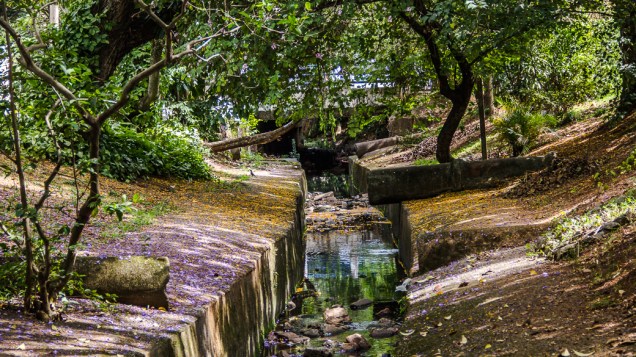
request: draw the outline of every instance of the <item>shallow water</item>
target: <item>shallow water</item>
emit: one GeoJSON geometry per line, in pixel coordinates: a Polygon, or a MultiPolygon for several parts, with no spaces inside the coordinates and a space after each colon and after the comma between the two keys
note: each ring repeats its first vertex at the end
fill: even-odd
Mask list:
{"type": "MultiPolygon", "coordinates": [[[[390,233],[390,224],[374,224],[367,230],[355,232],[342,232],[334,231],[322,233],[308,233],[307,238],[305,275],[321,295],[302,299],[296,309],[289,312],[289,316],[295,316],[304,320],[320,323],[325,309],[335,304],[341,304],[348,310],[352,321],[352,329],[336,336],[327,336],[311,339],[310,346],[322,346],[326,340],[345,341],[346,336],[356,333],[362,334],[372,345],[371,350],[365,352],[360,356],[380,356],[385,353],[391,353],[396,337],[376,339],[370,337],[367,328],[369,324],[378,319],[374,314],[387,307],[395,312],[394,318],[398,317],[399,309],[397,301],[400,297],[394,290],[404,277],[390,233]],[[359,310],[350,309],[350,304],[364,297],[374,302],[372,306],[359,310]]],[[[288,352],[302,354],[303,347],[296,347],[288,352]]],[[[337,354],[341,355],[357,355],[355,354],[337,354]]]]}
{"type": "Polygon", "coordinates": [[[327,173],[319,176],[310,176],[307,178],[308,192],[326,192],[333,191],[335,196],[339,198],[349,197],[349,176],[345,174],[336,175],[327,173]]]}

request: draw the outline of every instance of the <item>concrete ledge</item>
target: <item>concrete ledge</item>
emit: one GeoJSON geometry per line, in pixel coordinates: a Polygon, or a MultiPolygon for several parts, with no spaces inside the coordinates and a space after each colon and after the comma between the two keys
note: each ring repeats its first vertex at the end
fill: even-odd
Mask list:
{"type": "Polygon", "coordinates": [[[374,169],[365,172],[361,165],[352,165],[352,176],[357,187],[364,188],[368,191],[370,203],[374,205],[394,203],[410,200],[434,197],[444,192],[461,190],[490,188],[499,184],[508,178],[518,176],[527,172],[539,170],[549,166],[555,157],[553,154],[541,157],[513,158],[468,162],[458,159],[448,163],[425,166],[414,166],[374,169]]]}
{"type": "Polygon", "coordinates": [[[506,226],[475,229],[444,230],[433,232],[425,232],[415,236],[415,243],[417,247],[416,257],[420,273],[436,269],[471,254],[506,246],[506,242],[513,242],[522,241],[528,237],[537,236],[549,227],[548,223],[532,224],[516,226],[506,226]]]}

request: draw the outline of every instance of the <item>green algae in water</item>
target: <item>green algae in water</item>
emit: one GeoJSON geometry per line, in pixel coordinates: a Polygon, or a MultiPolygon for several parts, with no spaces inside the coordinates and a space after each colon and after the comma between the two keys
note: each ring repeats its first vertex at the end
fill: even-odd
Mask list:
{"type": "Polygon", "coordinates": [[[325,340],[330,339],[342,342],[349,334],[360,333],[372,344],[372,349],[364,353],[365,356],[378,356],[392,351],[397,337],[375,339],[370,337],[367,327],[376,320],[375,314],[386,307],[391,307],[397,314],[397,300],[400,296],[395,293],[395,289],[404,275],[399,269],[397,254],[392,242],[390,232],[390,225],[382,224],[362,232],[332,232],[308,234],[307,239],[306,275],[320,293],[319,298],[304,298],[300,313],[305,316],[321,319],[324,310],[334,304],[340,304],[347,308],[353,322],[351,330],[339,335],[312,339],[310,346],[322,346],[325,340]],[[366,309],[354,310],[349,307],[352,303],[364,297],[375,303],[366,309]]]}

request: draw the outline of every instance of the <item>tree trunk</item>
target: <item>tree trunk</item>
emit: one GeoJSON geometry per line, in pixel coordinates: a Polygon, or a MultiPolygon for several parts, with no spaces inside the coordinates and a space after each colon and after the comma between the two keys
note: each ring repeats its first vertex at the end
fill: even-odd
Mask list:
{"type": "Polygon", "coordinates": [[[203,143],[206,147],[210,148],[212,152],[219,152],[236,148],[268,143],[277,139],[295,128],[298,123],[292,121],[279,128],[269,132],[231,139],[210,143],[203,143]]]}
{"type": "Polygon", "coordinates": [[[470,99],[470,91],[468,95],[452,100],[452,108],[445,121],[437,139],[437,144],[436,157],[439,163],[443,163],[450,162],[452,159],[450,149],[453,137],[467,109],[470,99]]]}
{"type": "MultiPolygon", "coordinates": [[[[26,181],[23,166],[21,148],[21,140],[15,99],[14,82],[13,54],[9,32],[5,30],[5,39],[7,46],[8,87],[9,107],[11,122],[13,145],[15,156],[14,162],[19,178],[20,206],[26,216],[20,217],[20,223],[23,227],[24,249],[26,270],[25,273],[25,290],[23,302],[25,311],[31,311],[33,308],[33,293],[35,285],[34,256],[34,249],[33,245],[31,223],[29,218],[26,214],[28,207],[28,197],[26,189],[26,181]]],[[[7,18],[7,11],[6,4],[3,4],[3,14],[5,21],[7,18]]]]}
{"type": "Polygon", "coordinates": [[[619,113],[625,115],[629,114],[636,106],[636,3],[632,0],[613,0],[614,6],[615,19],[620,26],[621,42],[620,48],[622,53],[622,87],[618,109],[619,113]]]}
{"type": "MultiPolygon", "coordinates": [[[[108,32],[108,43],[97,49],[99,60],[99,67],[96,71],[100,82],[106,81],[113,73],[121,60],[134,49],[151,40],[158,38],[162,35],[162,28],[144,12],[137,7],[134,0],[100,0],[92,10],[93,13],[99,14],[106,13],[102,23],[102,27],[112,26],[108,32]]],[[[175,1],[173,2],[166,2],[163,8],[156,10],[156,14],[167,24],[180,12],[183,1],[175,1]]]]}
{"type": "Polygon", "coordinates": [[[89,143],[89,157],[92,162],[89,177],[89,193],[87,198],[77,212],[74,223],[71,229],[70,236],[67,248],[67,253],[64,262],[61,267],[63,272],[58,279],[47,282],[47,289],[49,294],[52,299],[56,298],[58,294],[68,282],[74,269],[75,262],[77,255],[77,247],[84,229],[88,224],[94,211],[98,208],[101,202],[99,191],[99,169],[100,145],[101,125],[95,124],[91,126],[87,136],[89,143]]]}
{"type": "Polygon", "coordinates": [[[482,160],[487,160],[486,130],[485,125],[485,109],[486,105],[485,101],[484,82],[483,78],[479,78],[477,82],[477,87],[475,91],[476,95],[475,95],[478,106],[478,113],[480,125],[480,135],[482,156],[482,160]]]}
{"type": "MultiPolygon", "coordinates": [[[[159,91],[160,77],[160,72],[158,71],[149,76],[148,81],[148,85],[146,93],[142,99],[140,100],[139,109],[140,112],[145,112],[149,110],[153,102],[157,99],[159,91]]],[[[163,52],[163,43],[159,40],[153,40],[152,48],[151,53],[151,62],[149,66],[153,65],[160,62],[163,58],[162,56],[163,52]]]]}
{"type": "Polygon", "coordinates": [[[493,81],[492,76],[488,76],[485,80],[483,84],[484,89],[483,91],[484,95],[483,99],[484,103],[485,117],[489,118],[493,116],[495,111],[494,102],[494,98],[493,81]]]}
{"type": "MultiPolygon", "coordinates": [[[[420,24],[417,20],[403,12],[399,15],[405,20],[413,30],[424,38],[436,75],[440,93],[442,95],[450,100],[452,104],[451,110],[444,123],[437,140],[436,158],[441,163],[451,162],[452,158],[450,148],[453,137],[468,106],[472,93],[475,81],[472,66],[473,66],[462,51],[451,44],[447,44],[449,51],[456,62],[461,74],[461,82],[452,85],[448,73],[444,68],[442,60],[443,52],[436,41],[436,30],[434,26],[420,24]]],[[[419,12],[426,13],[423,7],[419,12]]]]}

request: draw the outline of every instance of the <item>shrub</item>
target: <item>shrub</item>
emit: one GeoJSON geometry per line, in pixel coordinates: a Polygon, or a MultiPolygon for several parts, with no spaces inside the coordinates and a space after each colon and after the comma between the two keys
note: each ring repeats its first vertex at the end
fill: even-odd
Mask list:
{"type": "Polygon", "coordinates": [[[188,134],[175,129],[160,127],[147,132],[140,133],[129,127],[123,126],[113,126],[105,128],[101,141],[101,170],[104,175],[125,181],[153,175],[162,176],[169,176],[190,179],[210,178],[209,168],[204,159],[204,151],[196,143],[196,135],[194,140],[188,134]]]}
{"type": "Polygon", "coordinates": [[[507,115],[502,117],[496,118],[493,122],[494,126],[501,136],[512,148],[512,156],[516,157],[525,152],[536,140],[539,135],[545,128],[556,126],[557,120],[553,115],[533,113],[528,109],[518,105],[515,105],[507,111],[507,115]]]}

